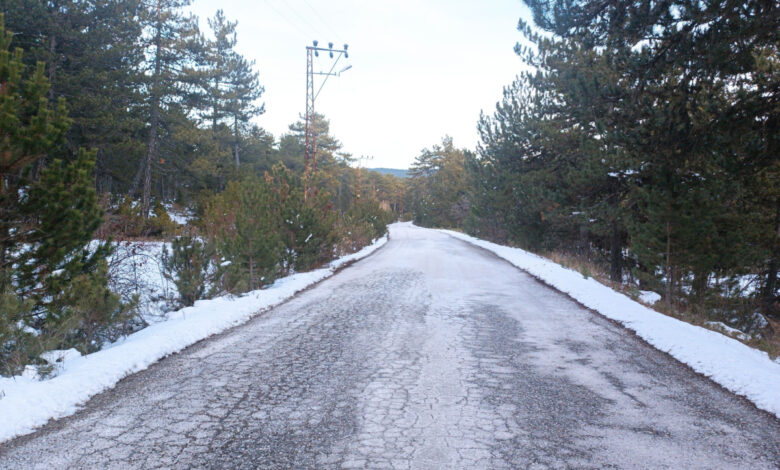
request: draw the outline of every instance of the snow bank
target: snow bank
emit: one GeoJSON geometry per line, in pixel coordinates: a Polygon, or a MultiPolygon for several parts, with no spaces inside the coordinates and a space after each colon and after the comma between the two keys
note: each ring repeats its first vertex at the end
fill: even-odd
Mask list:
{"type": "Polygon", "coordinates": [[[297,273],[278,280],[268,288],[251,292],[239,297],[227,296],[198,302],[194,305],[169,314],[166,320],[152,325],[90,355],[63,354],[58,376],[39,382],[28,375],[11,378],[0,378],[0,442],[32,431],[52,418],[60,418],[75,413],[80,405],[92,396],[112,387],[125,376],[143,370],[160,359],[205,338],[247,321],[263,310],[285,301],[298,292],[330,276],[339,268],[350,262],[366,257],[387,242],[386,236],[358,252],[335,260],[328,267],[304,273],[297,273]]]}
{"type": "Polygon", "coordinates": [[[563,267],[549,260],[520,249],[499,245],[447,230],[440,230],[452,236],[488,250],[553,287],[567,294],[585,306],[621,323],[657,349],[665,352],[734,393],[744,396],[760,408],[780,417],[780,364],[770,359],[767,354],[717,332],[693,325],[659,313],[604,285],[591,278],[587,279],[577,272],[563,267]]]}

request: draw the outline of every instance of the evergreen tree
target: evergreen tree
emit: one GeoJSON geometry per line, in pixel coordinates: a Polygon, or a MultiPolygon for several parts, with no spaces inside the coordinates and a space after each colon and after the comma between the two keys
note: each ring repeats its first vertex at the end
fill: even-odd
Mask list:
{"type": "Polygon", "coordinates": [[[240,152],[242,136],[247,130],[250,120],[264,112],[264,105],[259,106],[255,104],[264,92],[264,88],[259,85],[258,75],[253,69],[254,61],[248,62],[243,57],[237,56],[232,57],[229,66],[228,80],[229,86],[226,96],[225,112],[230,120],[234,139],[233,148],[236,170],[240,164],[240,152]]]}
{"type": "Polygon", "coordinates": [[[191,236],[182,236],[174,239],[171,243],[171,250],[164,248],[162,261],[164,276],[175,284],[179,295],[179,302],[182,307],[191,306],[198,300],[205,297],[209,272],[211,268],[211,251],[210,246],[191,236]]]}
{"type": "Polygon", "coordinates": [[[99,191],[126,190],[130,182],[128,176],[139,161],[142,151],[143,117],[141,113],[141,84],[140,65],[143,59],[141,43],[140,0],[99,0],[46,2],[37,0],[3,0],[0,4],[0,11],[5,11],[8,27],[15,32],[13,46],[27,50],[25,60],[29,67],[39,61],[48,64],[46,73],[50,86],[47,96],[53,103],[62,96],[68,100],[72,124],[66,136],[67,145],[73,152],[80,147],[93,149],[97,152],[96,181],[99,191]]]}
{"type": "Polygon", "coordinates": [[[148,217],[151,206],[152,178],[152,170],[160,159],[160,131],[163,126],[165,115],[172,107],[188,102],[187,91],[198,78],[193,72],[192,61],[193,56],[202,46],[202,39],[198,31],[196,20],[193,16],[184,14],[183,9],[191,4],[190,0],[154,0],[143,14],[143,25],[150,39],[147,46],[147,55],[146,74],[148,82],[148,94],[146,98],[148,113],[148,132],[145,156],[139,168],[130,193],[135,193],[139,185],[143,185],[141,206],[144,217],[148,217]]]}
{"type": "Polygon", "coordinates": [[[232,152],[236,170],[240,164],[240,149],[243,134],[247,129],[250,119],[264,112],[263,106],[255,103],[265,90],[259,85],[258,75],[253,69],[254,63],[246,60],[234,49],[237,43],[236,32],[237,22],[227,20],[222,10],[218,10],[213,18],[207,19],[213,38],[205,44],[197,73],[203,77],[201,81],[202,86],[195,95],[202,117],[211,124],[214,139],[218,141],[220,146],[229,147],[232,152]]]}
{"type": "Polygon", "coordinates": [[[122,336],[133,332],[135,316],[134,309],[137,297],[131,303],[122,303],[120,296],[108,289],[107,262],[103,259],[98,262],[94,272],[80,274],[59,289],[55,295],[55,301],[61,307],[51,311],[43,331],[65,333],[64,345],[77,347],[82,353],[86,354],[100,350],[104,343],[116,341],[122,336]]]}
{"type": "Polygon", "coordinates": [[[283,256],[285,271],[305,271],[332,259],[336,238],[334,229],[336,217],[332,210],[329,195],[322,193],[310,197],[308,201],[304,199],[303,185],[300,176],[296,175],[281,164],[276,164],[266,176],[266,180],[269,185],[274,197],[272,205],[278,212],[277,216],[280,224],[280,235],[285,248],[283,256]]]}
{"type": "MultiPolygon", "coordinates": [[[[56,108],[51,107],[47,98],[49,88],[44,66],[41,62],[27,78],[21,50],[9,51],[12,35],[6,32],[0,15],[0,111],[0,197],[0,290],[15,322],[15,329],[33,327],[39,332],[38,345],[68,347],[76,343],[91,351],[101,340],[96,333],[113,327],[107,323],[130,314],[131,306],[122,304],[107,288],[105,258],[110,250],[106,243],[89,246],[94,232],[103,221],[93,182],[94,153],[80,150],[75,160],[70,158],[63,141],[70,122],[66,116],[64,100],[60,99],[56,108]],[[44,165],[46,157],[54,159],[49,165],[44,165]],[[89,312],[80,308],[91,304],[89,312]],[[95,308],[108,308],[99,312],[95,308]]],[[[15,335],[16,361],[34,360],[34,356],[25,344],[25,335],[15,335]]]]}
{"type": "Polygon", "coordinates": [[[411,178],[409,192],[410,201],[408,205],[414,211],[416,223],[427,226],[457,227],[461,225],[469,211],[468,202],[466,198],[465,162],[469,155],[468,151],[455,148],[451,137],[444,137],[441,145],[436,145],[429,149],[424,149],[414,162],[409,172],[411,178]]]}
{"type": "Polygon", "coordinates": [[[536,25],[553,33],[541,35],[521,21],[520,28],[535,48],[516,47],[519,54],[539,72],[525,74],[505,95],[492,118],[481,119],[482,144],[479,157],[469,161],[473,217],[488,218],[531,247],[566,250],[609,257],[612,279],[621,281],[624,264],[635,263],[647,282],[663,286],[669,305],[684,299],[701,303],[709,294],[722,295],[721,281],[762,271],[762,304],[769,313],[777,298],[777,197],[771,189],[777,186],[776,157],[778,101],[777,45],[780,17],[776,5],[760,2],[714,4],[681,0],[663,3],[605,1],[601,2],[528,0],[536,25]],[[622,257],[626,247],[632,250],[631,260],[622,257]]]}
{"type": "Polygon", "coordinates": [[[267,184],[259,178],[251,177],[242,181],[230,182],[225,191],[215,196],[206,209],[203,221],[203,228],[209,239],[214,242],[218,253],[224,260],[224,269],[222,275],[222,287],[229,292],[242,292],[256,289],[273,282],[280,271],[280,262],[284,245],[279,231],[279,219],[273,203],[274,197],[267,184]]]}

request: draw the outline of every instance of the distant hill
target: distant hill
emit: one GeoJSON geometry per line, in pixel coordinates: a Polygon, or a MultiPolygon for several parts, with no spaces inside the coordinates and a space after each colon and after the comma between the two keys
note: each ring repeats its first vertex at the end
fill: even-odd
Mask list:
{"type": "Polygon", "coordinates": [[[400,178],[409,178],[408,171],[404,169],[382,168],[367,168],[367,170],[390,175],[400,178]]]}

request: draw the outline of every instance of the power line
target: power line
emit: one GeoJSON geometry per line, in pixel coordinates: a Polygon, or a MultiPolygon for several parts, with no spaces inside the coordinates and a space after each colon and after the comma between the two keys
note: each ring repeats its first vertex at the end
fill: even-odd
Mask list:
{"type": "Polygon", "coordinates": [[[343,39],[339,36],[338,32],[333,29],[330,25],[308,1],[309,0],[303,0],[303,1],[320,21],[332,34],[334,34],[339,41],[343,41],[343,39]]]}
{"type": "Polygon", "coordinates": [[[310,28],[312,32],[319,36],[322,36],[321,31],[317,27],[312,24],[305,18],[292,6],[290,2],[284,2],[284,5],[303,23],[310,28]]]}
{"type": "Polygon", "coordinates": [[[265,3],[281,18],[287,23],[299,32],[304,40],[308,42],[310,34],[303,30],[300,26],[293,22],[273,5],[269,0],[265,0],[265,3]]]}

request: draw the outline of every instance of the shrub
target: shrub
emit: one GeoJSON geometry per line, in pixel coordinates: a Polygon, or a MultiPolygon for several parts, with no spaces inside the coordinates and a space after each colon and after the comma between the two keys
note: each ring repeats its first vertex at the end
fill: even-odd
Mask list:
{"type": "Polygon", "coordinates": [[[284,274],[292,270],[299,271],[306,271],[332,259],[337,237],[335,229],[336,216],[332,210],[329,196],[324,193],[314,193],[305,199],[301,178],[294,174],[281,164],[276,164],[266,178],[274,198],[274,206],[277,210],[281,239],[284,245],[282,270],[284,274]]]}
{"type": "Polygon", "coordinates": [[[381,208],[378,201],[371,199],[359,200],[347,211],[346,218],[354,225],[366,224],[370,225],[371,229],[372,238],[376,238],[380,237],[386,233],[388,224],[392,222],[393,218],[392,213],[381,208]]]}
{"type": "Polygon", "coordinates": [[[151,216],[147,219],[143,217],[139,203],[126,196],[122,201],[112,212],[110,209],[105,223],[98,233],[99,238],[107,239],[111,237],[121,238],[139,238],[172,236],[180,233],[180,226],[172,220],[161,202],[157,201],[153,207],[151,216]]]}
{"type": "Polygon", "coordinates": [[[34,304],[32,301],[23,301],[13,291],[0,292],[0,375],[13,376],[21,372],[26,365],[34,361],[43,350],[40,341],[30,328],[26,326],[26,321],[31,317],[34,304]]]}
{"type": "Polygon", "coordinates": [[[274,281],[279,272],[284,244],[281,240],[278,213],[273,206],[274,199],[266,183],[257,178],[249,178],[240,182],[230,182],[225,191],[213,197],[207,206],[202,222],[203,229],[209,241],[213,243],[219,257],[226,262],[220,268],[215,289],[235,293],[256,289],[274,281]]]}
{"type": "Polygon", "coordinates": [[[85,354],[99,350],[105,342],[113,342],[137,328],[136,305],[137,299],[130,303],[122,302],[119,295],[115,294],[108,288],[107,263],[102,259],[95,272],[80,275],[72,279],[70,285],[65,288],[54,304],[60,304],[61,308],[47,312],[47,320],[44,326],[44,333],[54,338],[63,337],[59,349],[75,347],[85,354]]]}
{"type": "Polygon", "coordinates": [[[164,276],[176,285],[179,295],[178,303],[181,307],[193,305],[195,301],[204,298],[206,291],[211,263],[212,252],[211,247],[199,240],[190,236],[183,236],[173,240],[171,244],[171,252],[167,248],[163,249],[162,263],[164,276]]]}

